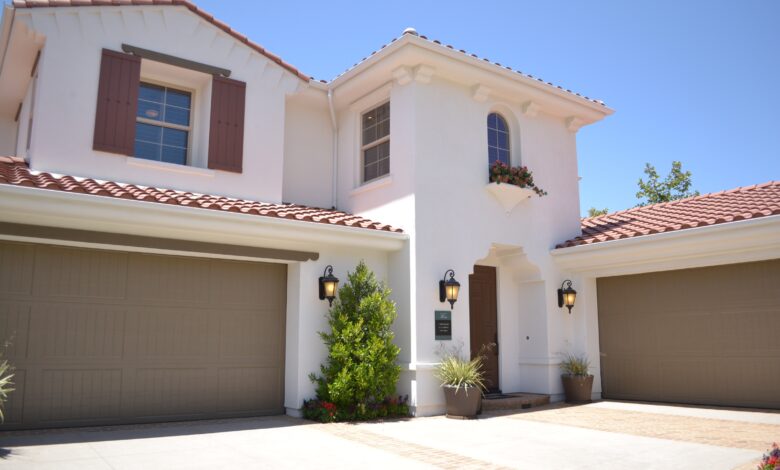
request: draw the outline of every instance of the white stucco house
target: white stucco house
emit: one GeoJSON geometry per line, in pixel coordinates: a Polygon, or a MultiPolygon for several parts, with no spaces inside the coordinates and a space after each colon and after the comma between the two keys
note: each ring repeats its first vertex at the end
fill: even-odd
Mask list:
{"type": "Polygon", "coordinates": [[[444,398],[433,372],[440,344],[462,345],[467,353],[490,341],[498,344],[487,364],[491,389],[563,396],[558,367],[560,352],[587,353],[595,376],[594,397],[780,408],[780,344],[776,340],[780,312],[780,183],[776,182],[580,220],[576,142],[577,132],[614,112],[602,103],[408,30],[331,81],[316,81],[188,1],[16,1],[4,7],[0,43],[0,339],[13,339],[5,355],[17,366],[16,385],[2,428],[26,428],[289,413],[295,415],[315,390],[307,375],[317,370],[326,352],[316,332],[325,329],[328,304],[318,296],[318,279],[329,265],[342,281],[361,259],[392,289],[399,315],[394,327],[403,371],[398,387],[418,416],[443,413],[444,398]],[[544,196],[510,185],[489,184],[488,166],[496,160],[530,169],[544,196]],[[450,269],[462,286],[455,306],[439,299],[439,282],[450,269]],[[578,294],[572,310],[558,306],[558,289],[568,279],[578,294]],[[437,339],[436,314],[451,312],[451,340],[437,339]]]}

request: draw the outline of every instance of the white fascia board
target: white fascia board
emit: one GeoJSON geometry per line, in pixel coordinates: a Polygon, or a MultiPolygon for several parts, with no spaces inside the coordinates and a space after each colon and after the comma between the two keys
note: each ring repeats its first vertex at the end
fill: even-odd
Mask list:
{"type": "Polygon", "coordinates": [[[604,105],[593,102],[541,81],[528,77],[514,70],[509,70],[493,63],[432,42],[410,34],[406,34],[369,57],[333,80],[328,84],[331,89],[335,89],[366,70],[373,65],[409,44],[413,45],[436,54],[477,68],[483,71],[524,85],[539,91],[553,95],[573,105],[584,107],[600,116],[604,117],[613,114],[614,110],[604,105]]]}
{"type": "Polygon", "coordinates": [[[780,215],[763,217],[703,227],[609,241],[551,250],[551,255],[561,269],[597,277],[620,275],[756,261],[780,258],[780,215]]]}
{"type": "Polygon", "coordinates": [[[364,248],[385,251],[400,250],[408,238],[407,234],[254,215],[108,197],[8,185],[0,185],[0,220],[7,222],[176,239],[272,248],[321,252],[331,246],[364,248]]]}

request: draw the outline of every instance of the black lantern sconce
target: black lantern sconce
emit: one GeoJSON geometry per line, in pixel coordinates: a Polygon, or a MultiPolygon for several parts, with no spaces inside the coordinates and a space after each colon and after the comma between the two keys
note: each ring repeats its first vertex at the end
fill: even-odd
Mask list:
{"type": "Polygon", "coordinates": [[[558,289],[558,302],[559,308],[567,307],[570,315],[571,310],[575,303],[577,292],[572,287],[572,282],[569,280],[565,280],[562,284],[560,289],[558,289]]]}
{"type": "Polygon", "coordinates": [[[440,302],[448,301],[451,305],[451,309],[454,308],[454,304],[457,300],[459,292],[460,284],[454,277],[454,271],[450,269],[445,272],[444,279],[439,281],[439,294],[440,302]],[[446,278],[449,274],[449,279],[446,278]]]}
{"type": "Polygon", "coordinates": [[[322,277],[319,277],[319,299],[323,300],[327,299],[330,307],[332,303],[336,296],[339,279],[333,275],[333,267],[329,264],[325,269],[322,277]]]}

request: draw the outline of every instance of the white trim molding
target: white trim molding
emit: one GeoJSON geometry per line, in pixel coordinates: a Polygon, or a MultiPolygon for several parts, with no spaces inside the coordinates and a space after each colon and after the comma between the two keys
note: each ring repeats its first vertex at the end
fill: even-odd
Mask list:
{"type": "Polygon", "coordinates": [[[758,261],[780,258],[780,214],[765,217],[696,228],[556,249],[550,252],[559,268],[571,272],[583,273],[595,277],[620,275],[758,261]]]}

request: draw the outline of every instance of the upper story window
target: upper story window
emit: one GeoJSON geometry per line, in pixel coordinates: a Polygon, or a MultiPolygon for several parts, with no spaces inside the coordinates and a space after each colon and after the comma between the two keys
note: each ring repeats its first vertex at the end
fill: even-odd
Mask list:
{"type": "Polygon", "coordinates": [[[184,165],[187,164],[188,152],[190,144],[192,96],[189,92],[147,83],[141,82],[139,87],[134,152],[134,157],[184,165]]]}
{"type": "Polygon", "coordinates": [[[493,165],[495,161],[500,161],[507,165],[510,165],[510,143],[509,128],[505,119],[499,113],[490,113],[487,118],[488,150],[489,165],[493,165]]]}
{"type": "Polygon", "coordinates": [[[367,182],[390,173],[390,103],[387,102],[367,112],[362,115],[362,162],[363,182],[367,182]]]}

